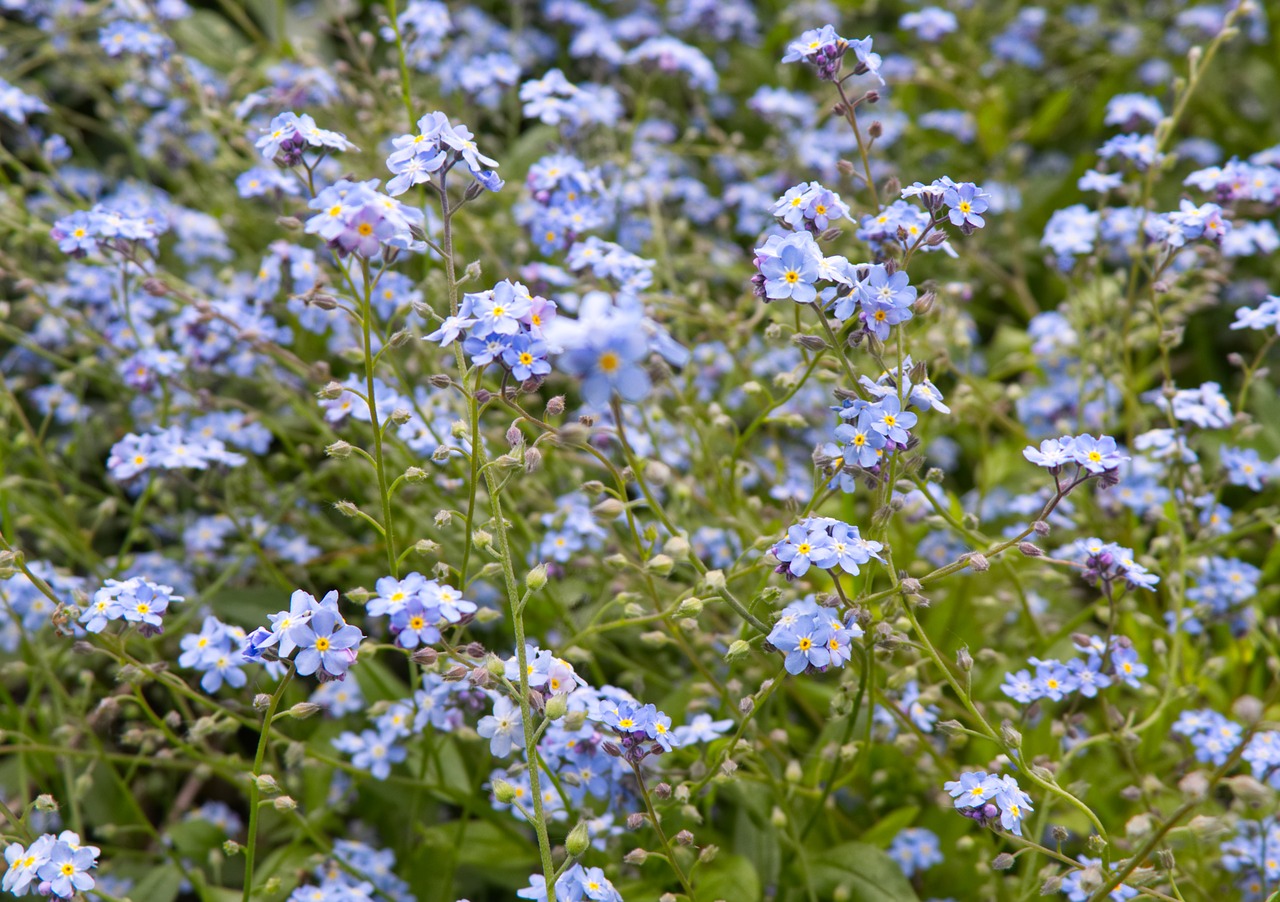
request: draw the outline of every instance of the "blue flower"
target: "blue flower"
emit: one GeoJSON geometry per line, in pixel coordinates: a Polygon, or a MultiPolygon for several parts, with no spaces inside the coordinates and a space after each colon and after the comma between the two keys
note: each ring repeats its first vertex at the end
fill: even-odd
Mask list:
{"type": "Polygon", "coordinates": [[[582,379],[581,391],[585,404],[597,410],[607,408],[611,397],[615,392],[625,400],[635,402],[647,397],[652,384],[642,364],[649,351],[647,339],[641,323],[624,316],[608,316],[589,320],[579,320],[579,328],[569,341],[574,342],[560,359],[570,373],[582,379]]]}
{"type": "Polygon", "coordinates": [[[828,666],[832,660],[829,645],[831,631],[828,623],[811,620],[803,620],[793,626],[771,632],[769,642],[785,654],[784,666],[787,672],[793,675],[802,673],[809,667],[822,668],[828,666]]]}
{"type": "Polygon", "coordinates": [[[480,719],[476,729],[480,736],[490,740],[490,751],[494,756],[503,757],[509,755],[513,747],[525,748],[521,709],[505,696],[500,696],[495,699],[492,713],[480,719]]]}
{"type": "Polygon", "coordinates": [[[790,527],[784,540],[772,548],[773,555],[787,565],[786,569],[790,577],[802,577],[813,564],[823,570],[836,564],[836,551],[831,537],[821,525],[808,525],[801,523],[790,527]]]}
{"type": "Polygon", "coordinates": [[[1250,448],[1242,449],[1223,445],[1220,451],[1221,462],[1227,474],[1228,483],[1238,486],[1245,486],[1256,492],[1262,491],[1264,479],[1268,476],[1271,467],[1262,461],[1256,449],[1250,448]]]}
{"type": "Polygon", "coordinates": [[[545,342],[533,340],[529,335],[516,335],[513,340],[503,352],[502,361],[510,370],[514,378],[523,382],[531,378],[548,374],[551,368],[550,363],[546,357],[548,350],[545,342]]]}
{"type": "MultiPolygon", "coordinates": [[[[812,303],[818,294],[813,284],[818,280],[818,261],[820,256],[816,250],[788,239],[778,246],[776,255],[766,257],[760,265],[760,271],[764,278],[765,296],[772,300],[776,299],[791,298],[798,303],[812,303]]],[[[806,237],[809,233],[796,233],[806,237]]]]}
{"type": "Polygon", "coordinates": [[[966,235],[985,225],[985,221],[980,214],[986,211],[989,205],[986,194],[974,184],[966,182],[948,188],[943,196],[943,203],[949,208],[948,217],[951,223],[961,229],[966,235]]]}
{"type": "Polygon", "coordinates": [[[910,437],[907,430],[916,425],[918,419],[917,415],[909,411],[903,411],[899,399],[894,395],[888,395],[876,404],[868,408],[871,427],[889,440],[901,445],[906,445],[910,437]]]}
{"type": "Polygon", "coordinates": [[[287,636],[300,650],[296,658],[296,667],[299,674],[305,676],[319,673],[320,680],[345,679],[347,671],[356,658],[358,645],[364,637],[357,627],[345,623],[337,612],[326,607],[322,607],[312,613],[308,622],[292,627],[287,636]]]}

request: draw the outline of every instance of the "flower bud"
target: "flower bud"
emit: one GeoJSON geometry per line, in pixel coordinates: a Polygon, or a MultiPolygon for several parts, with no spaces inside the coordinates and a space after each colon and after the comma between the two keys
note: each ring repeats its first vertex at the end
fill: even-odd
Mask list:
{"type": "Polygon", "coordinates": [[[1021,542],[1018,546],[1019,552],[1028,557],[1038,557],[1043,555],[1043,551],[1037,546],[1029,542],[1021,542]]]}
{"type": "Polygon", "coordinates": [[[358,516],[359,510],[355,504],[349,501],[343,500],[334,503],[334,508],[343,516],[351,518],[358,516]]]}
{"type": "Polygon", "coordinates": [[[674,565],[672,558],[664,554],[658,554],[649,559],[646,563],[645,569],[649,572],[662,576],[667,576],[672,572],[674,565]]]}
{"type": "Polygon", "coordinates": [[[1002,740],[1008,748],[1020,748],[1022,741],[1022,734],[1009,721],[1005,721],[1001,724],[1000,731],[1002,740]]]}
{"type": "Polygon", "coordinates": [[[683,618],[691,617],[695,618],[700,615],[704,607],[704,603],[700,598],[692,597],[682,601],[676,611],[676,616],[683,618]]]}
{"type": "Polygon", "coordinates": [[[590,839],[586,823],[580,821],[569,833],[565,841],[565,850],[571,856],[576,858],[584,853],[590,845],[590,839]]]}
{"type": "Polygon", "coordinates": [[[605,522],[613,521],[619,517],[625,509],[624,503],[611,497],[600,502],[592,508],[593,515],[598,519],[605,522]]]}
{"type": "Polygon", "coordinates": [[[526,577],[526,585],[529,590],[535,592],[540,590],[545,587],[548,581],[548,573],[545,564],[540,563],[529,571],[526,577]]]}
{"type": "Polygon", "coordinates": [[[341,460],[349,458],[353,452],[353,446],[344,440],[340,440],[325,447],[326,456],[341,460]]]}
{"type": "Polygon", "coordinates": [[[565,716],[568,710],[568,703],[567,696],[563,694],[554,694],[546,701],[545,708],[545,713],[548,719],[555,721],[559,720],[565,716]]]}
{"type": "Polygon", "coordinates": [[[282,812],[291,811],[297,809],[297,803],[292,797],[285,795],[281,795],[273,800],[273,806],[277,811],[282,812]]]}
{"type": "Polygon", "coordinates": [[[495,779],[492,784],[495,799],[502,804],[511,804],[517,797],[517,789],[510,783],[501,779],[495,779]]]}
{"type": "Polygon", "coordinates": [[[322,706],[308,702],[299,702],[291,707],[287,713],[290,717],[299,720],[307,719],[322,710],[322,706]]]}

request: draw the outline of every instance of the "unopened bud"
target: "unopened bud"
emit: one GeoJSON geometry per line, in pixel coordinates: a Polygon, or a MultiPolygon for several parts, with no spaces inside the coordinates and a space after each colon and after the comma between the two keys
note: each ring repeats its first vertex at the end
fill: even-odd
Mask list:
{"type": "Polygon", "coordinates": [[[972,670],[974,662],[971,654],[966,646],[962,646],[957,652],[956,657],[957,665],[963,672],[967,673],[972,670]]]}
{"type": "Polygon", "coordinates": [[[662,554],[658,554],[649,559],[646,563],[646,570],[661,576],[666,576],[670,574],[674,566],[674,561],[668,555],[662,554]]]}
{"type": "Polygon", "coordinates": [[[1008,870],[1014,866],[1015,860],[1013,855],[1006,852],[1002,852],[993,859],[991,866],[995,871],[1003,871],[1008,870]]]}
{"type": "Polygon", "coordinates": [[[625,509],[624,504],[619,500],[612,498],[608,498],[596,504],[592,509],[592,514],[601,521],[609,522],[615,520],[622,514],[625,509]]]}
{"type": "Polygon", "coordinates": [[[437,651],[428,647],[422,647],[415,651],[410,657],[413,662],[426,667],[434,666],[438,659],[439,655],[437,651]]]}
{"type": "Polygon", "coordinates": [[[322,710],[322,706],[308,702],[299,702],[288,709],[288,715],[294,719],[301,720],[309,718],[322,710]]]}
{"type": "Polygon", "coordinates": [[[350,457],[353,452],[353,446],[344,440],[340,440],[325,447],[326,456],[341,460],[350,457]]]}
{"type": "Polygon", "coordinates": [[[535,592],[540,590],[545,587],[548,581],[548,574],[546,566],[540,562],[526,575],[526,585],[528,589],[535,592]]]}
{"type": "Polygon", "coordinates": [[[501,779],[495,779],[492,784],[495,799],[502,804],[509,804],[517,798],[517,789],[510,783],[501,779]]]}
{"type": "Polygon", "coordinates": [[[968,563],[970,568],[976,572],[983,572],[989,570],[990,564],[987,558],[981,553],[975,552],[969,555],[968,563]]]}
{"type": "Polygon", "coordinates": [[[1001,725],[1000,731],[1002,740],[1008,748],[1020,748],[1022,741],[1022,734],[1008,721],[1004,721],[1001,725]]]}
{"type": "Polygon", "coordinates": [[[358,516],[359,510],[355,504],[349,501],[343,500],[334,503],[334,508],[343,516],[351,518],[358,516]]]}
{"type": "Polygon", "coordinates": [[[590,846],[590,838],[586,822],[579,822],[569,833],[565,841],[565,849],[568,854],[573,857],[581,856],[590,846]]]}
{"type": "Polygon", "coordinates": [[[1039,547],[1032,543],[1028,542],[1021,542],[1018,546],[1019,552],[1028,557],[1038,557],[1043,555],[1043,551],[1039,547]]]}
{"type": "Polygon", "coordinates": [[[556,721],[564,717],[568,710],[568,703],[567,696],[563,694],[554,694],[546,702],[544,712],[549,720],[556,721]]]}

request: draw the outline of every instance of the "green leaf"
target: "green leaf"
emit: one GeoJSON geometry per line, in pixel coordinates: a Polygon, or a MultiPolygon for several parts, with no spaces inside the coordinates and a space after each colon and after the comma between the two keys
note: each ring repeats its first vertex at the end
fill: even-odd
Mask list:
{"type": "Polygon", "coordinates": [[[832,848],[821,854],[821,861],[816,861],[811,865],[814,887],[820,897],[830,898],[837,888],[843,885],[849,890],[851,899],[857,902],[918,902],[918,898],[897,864],[881,848],[862,842],[850,842],[832,848]]]}
{"type": "Polygon", "coordinates": [[[218,70],[225,71],[227,61],[249,46],[244,34],[230,24],[226,18],[210,10],[197,9],[187,18],[174,23],[172,27],[175,37],[184,50],[202,62],[218,70]]]}
{"type": "Polygon", "coordinates": [[[132,887],[127,895],[129,899],[148,902],[172,902],[177,898],[183,878],[176,865],[167,864],[152,870],[132,887]]]}
{"type": "Polygon", "coordinates": [[[886,848],[892,840],[900,831],[913,823],[921,810],[919,806],[910,806],[898,809],[888,814],[861,835],[860,842],[876,846],[880,848],[886,848]]]}
{"type": "Polygon", "coordinates": [[[760,880],[750,860],[742,856],[719,854],[711,864],[699,869],[692,881],[698,902],[716,902],[720,900],[727,902],[736,902],[761,898],[762,892],[760,880]]]}

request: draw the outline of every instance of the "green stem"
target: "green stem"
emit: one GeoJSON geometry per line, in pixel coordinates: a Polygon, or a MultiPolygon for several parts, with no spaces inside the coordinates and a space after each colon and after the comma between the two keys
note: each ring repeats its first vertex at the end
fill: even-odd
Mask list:
{"type": "Polygon", "coordinates": [[[280,702],[293,676],[293,668],[290,663],[267,707],[259,736],[249,789],[249,819],[245,850],[245,870],[242,893],[242,902],[250,902],[253,880],[258,828],[259,824],[260,794],[257,779],[261,775],[271,732],[271,725],[280,702]]]}

